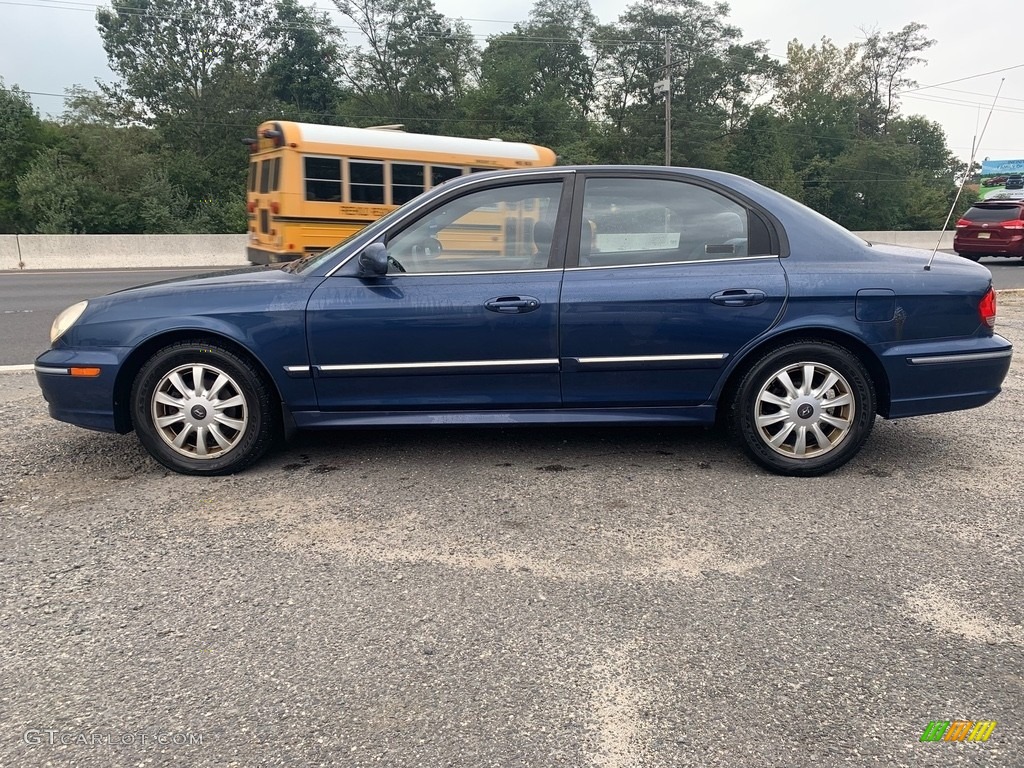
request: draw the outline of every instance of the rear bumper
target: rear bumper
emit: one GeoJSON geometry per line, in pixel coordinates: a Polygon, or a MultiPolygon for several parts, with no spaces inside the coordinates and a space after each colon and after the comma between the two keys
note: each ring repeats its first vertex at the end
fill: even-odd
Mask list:
{"type": "Polygon", "coordinates": [[[890,403],[887,418],[891,419],[975,408],[988,403],[998,395],[1011,363],[1012,344],[1000,336],[898,345],[888,349],[880,356],[890,383],[890,403]]]}
{"type": "Polygon", "coordinates": [[[123,433],[130,430],[130,425],[115,417],[115,383],[122,359],[128,350],[112,349],[81,350],[51,349],[39,356],[35,362],[36,377],[52,418],[92,430],[123,433]],[[99,377],[77,377],[69,374],[72,367],[100,367],[99,377]]]}
{"type": "Polygon", "coordinates": [[[967,237],[954,237],[953,249],[959,254],[973,254],[1007,256],[1024,256],[1024,235],[1013,237],[1009,240],[1001,240],[993,241],[967,237]]]}

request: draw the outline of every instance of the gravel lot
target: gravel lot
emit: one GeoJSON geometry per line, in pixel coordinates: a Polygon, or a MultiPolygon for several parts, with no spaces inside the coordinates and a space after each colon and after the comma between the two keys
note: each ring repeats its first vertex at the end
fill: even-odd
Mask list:
{"type": "Polygon", "coordinates": [[[52,422],[29,373],[0,377],[0,580],[0,766],[569,766],[1024,766],[1024,480],[1024,296],[1003,296],[998,328],[1019,350],[1002,396],[981,410],[888,423],[881,419],[859,458],[828,478],[801,480],[771,477],[748,462],[719,433],[694,430],[387,431],[304,436],[241,476],[203,480],[169,474],[145,455],[133,436],[100,435],[52,422]],[[998,720],[988,743],[920,743],[919,736],[930,720],[998,720]]]}

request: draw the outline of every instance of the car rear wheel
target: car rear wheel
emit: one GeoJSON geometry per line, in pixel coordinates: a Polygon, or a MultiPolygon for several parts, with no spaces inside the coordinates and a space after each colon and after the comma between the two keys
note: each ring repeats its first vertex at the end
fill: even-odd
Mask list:
{"type": "Polygon", "coordinates": [[[274,438],[276,426],[272,396],[260,373],[250,361],[217,344],[193,341],[174,344],[158,351],[143,365],[133,385],[131,403],[133,423],[141,443],[156,460],[173,471],[194,475],[223,475],[238,471],[254,462],[268,450],[274,438]]]}
{"type": "Polygon", "coordinates": [[[754,363],[741,378],[731,405],[730,420],[732,428],[747,452],[756,462],[776,473],[794,476],[816,476],[832,471],[846,463],[857,453],[872,429],[875,417],[875,393],[870,377],[860,360],[846,349],[827,341],[799,341],[769,351],[754,363]]]}
{"type": "Polygon", "coordinates": [[[981,254],[962,253],[958,253],[961,257],[965,258],[974,262],[978,262],[981,258],[981,254]]]}

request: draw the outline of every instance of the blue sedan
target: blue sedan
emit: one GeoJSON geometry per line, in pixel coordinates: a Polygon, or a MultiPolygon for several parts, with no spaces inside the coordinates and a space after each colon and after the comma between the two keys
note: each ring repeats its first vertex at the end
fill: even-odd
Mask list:
{"type": "Polygon", "coordinates": [[[776,473],[801,476],[826,474],[853,458],[867,438],[877,415],[891,419],[983,406],[996,396],[1011,363],[1011,344],[995,333],[996,301],[988,269],[958,257],[939,254],[927,270],[928,252],[868,244],[819,214],[752,181],[718,171],[649,167],[566,167],[478,174],[451,181],[415,199],[327,252],[278,268],[255,268],[140,287],[73,305],[54,320],[51,345],[34,366],[52,417],[84,427],[124,433],[133,430],[155,459],[178,473],[222,475],[247,467],[294,429],[425,425],[656,424],[709,425],[721,419],[753,460],[776,473]]]}

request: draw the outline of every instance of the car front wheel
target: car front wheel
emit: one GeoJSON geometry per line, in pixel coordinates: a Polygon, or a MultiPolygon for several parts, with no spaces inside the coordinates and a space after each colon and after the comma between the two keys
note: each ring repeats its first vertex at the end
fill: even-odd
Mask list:
{"type": "Polygon", "coordinates": [[[269,449],[275,433],[272,397],[259,372],[250,361],[217,344],[195,341],[173,344],[154,354],[143,366],[135,380],[131,396],[132,420],[140,442],[157,461],[174,471],[195,475],[221,475],[237,472],[255,461],[269,449]]]}
{"type": "Polygon", "coordinates": [[[749,455],[758,463],[776,473],[794,476],[815,476],[830,472],[844,464],[856,454],[871,431],[875,417],[875,394],[871,379],[860,360],[846,349],[826,341],[804,341],[789,344],[768,352],[753,364],[741,378],[731,405],[730,424],[749,455]]]}

